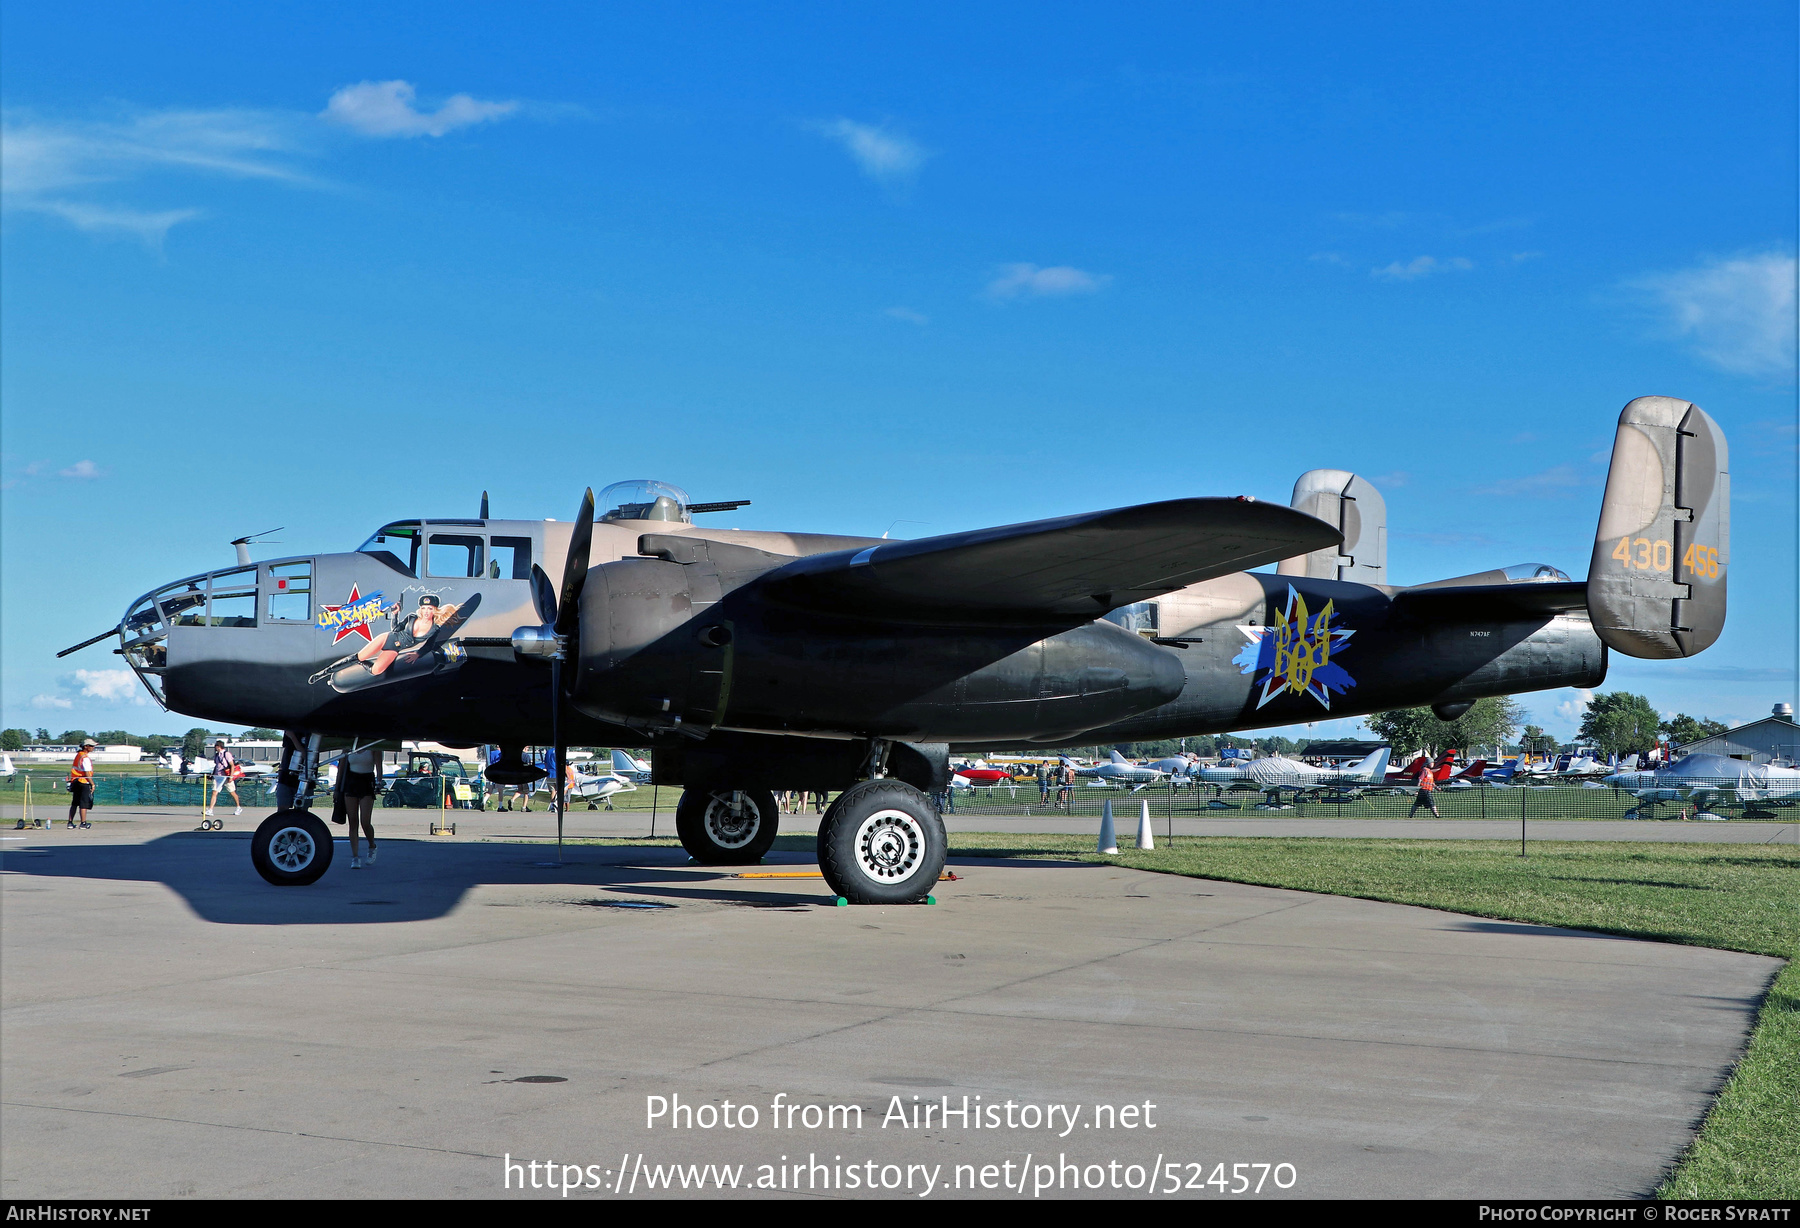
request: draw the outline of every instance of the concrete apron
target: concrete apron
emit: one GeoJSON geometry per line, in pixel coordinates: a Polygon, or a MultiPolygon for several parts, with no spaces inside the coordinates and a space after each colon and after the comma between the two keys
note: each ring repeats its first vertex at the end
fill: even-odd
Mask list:
{"type": "MultiPolygon", "coordinates": [[[[585,1166],[610,1197],[622,1164],[639,1197],[658,1164],[742,1163],[744,1185],[813,1156],[826,1168],[781,1173],[791,1192],[849,1196],[847,1166],[943,1196],[980,1194],[986,1166],[1046,1195],[1103,1194],[1159,1162],[1182,1185],[1238,1163],[1294,1166],[1288,1196],[1625,1197],[1646,1195],[1687,1142],[1741,1045],[1778,960],[1368,902],[1076,864],[957,863],[934,908],[836,908],[818,878],[747,878],[687,865],[678,850],[577,848],[561,869],[528,846],[388,838],[376,867],[352,872],[341,841],[332,871],[310,889],[270,888],[250,869],[246,832],[195,834],[150,821],[4,843],[0,1172],[5,1197],[497,1196],[505,1193],[505,1159],[585,1166]],[[645,1127],[647,1107],[678,1095],[686,1105],[755,1105],[755,1129],[645,1127]],[[1013,1128],[911,1127],[914,1105],[1015,1105],[1013,1128]],[[775,1099],[787,1104],[862,1106],[862,1128],[771,1127],[775,1099]],[[1025,1105],[1058,1105],[1055,1130],[1018,1121],[1025,1105]]],[[[811,870],[805,857],[778,854],[764,870],[811,870]]]]}

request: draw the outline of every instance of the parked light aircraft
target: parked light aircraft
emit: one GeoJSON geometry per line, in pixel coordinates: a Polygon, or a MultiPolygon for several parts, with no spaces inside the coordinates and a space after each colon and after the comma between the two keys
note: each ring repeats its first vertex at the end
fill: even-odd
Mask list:
{"type": "MultiPolygon", "coordinates": [[[[1691,799],[1700,813],[1723,800],[1732,799],[1742,802],[1800,799],[1800,769],[1752,763],[1711,754],[1690,754],[1660,769],[1616,772],[1604,778],[1602,783],[1622,789],[1644,804],[1672,801],[1684,797],[1691,799]]],[[[1642,817],[1642,805],[1631,817],[1642,817]]]]}
{"type": "Polygon", "coordinates": [[[650,783],[652,771],[650,764],[634,757],[622,750],[614,749],[611,752],[611,774],[635,783],[650,783]]]}
{"type": "MultiPolygon", "coordinates": [[[[584,761],[573,761],[574,780],[572,785],[565,783],[569,805],[587,803],[589,810],[602,803],[608,811],[613,809],[610,798],[625,792],[636,791],[637,784],[614,771],[603,774],[584,772],[584,761]]],[[[537,782],[534,793],[550,793],[554,804],[554,793],[548,776],[537,782]]]]}
{"type": "MultiPolygon", "coordinates": [[[[771,847],[778,821],[772,789],[839,792],[820,824],[818,851],[826,883],[852,903],[922,901],[938,882],[947,840],[929,796],[945,787],[949,755],[1220,734],[1425,704],[1452,720],[1480,697],[1602,683],[1609,650],[1643,658],[1691,657],[1715,642],[1724,624],[1729,563],[1726,439],[1704,411],[1682,400],[1647,396],[1621,413],[1587,580],[1562,580],[1540,568],[1491,570],[1403,588],[1388,582],[1385,513],[1369,484],[1339,469],[1304,474],[1288,507],[1244,497],[1179,499],[911,540],[706,529],[694,517],[743,503],[698,504],[661,482],[619,483],[583,500],[574,522],[464,518],[392,520],[355,551],[285,556],[176,580],[135,599],[105,637],[165,707],[211,722],[280,728],[306,736],[309,762],[330,745],[411,739],[502,748],[488,779],[529,784],[542,773],[522,760],[525,745],[653,746],[656,780],[684,786],[676,830],[701,863],[752,863],[771,847]]],[[[305,885],[327,872],[333,852],[329,828],[311,812],[310,787],[297,808],[271,814],[249,844],[253,865],[272,884],[305,885]]]]}
{"type": "Polygon", "coordinates": [[[1237,766],[1200,767],[1193,774],[1201,781],[1231,788],[1267,792],[1283,789],[1300,790],[1378,785],[1384,783],[1391,750],[1387,747],[1380,747],[1362,760],[1341,769],[1320,767],[1280,756],[1269,756],[1237,766]]]}
{"type": "Polygon", "coordinates": [[[1170,773],[1157,767],[1136,765],[1129,762],[1116,748],[1110,752],[1108,761],[1087,767],[1075,766],[1073,761],[1066,758],[1062,761],[1073,769],[1077,777],[1089,778],[1109,783],[1131,785],[1140,788],[1164,780],[1170,773]]]}

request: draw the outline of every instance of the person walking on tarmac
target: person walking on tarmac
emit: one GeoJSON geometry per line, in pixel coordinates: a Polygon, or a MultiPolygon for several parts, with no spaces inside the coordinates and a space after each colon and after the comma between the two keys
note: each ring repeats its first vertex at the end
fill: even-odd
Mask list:
{"type": "Polygon", "coordinates": [[[92,827],[88,815],[93,805],[94,791],[94,779],[91,753],[96,744],[93,739],[85,739],[75,755],[68,780],[71,797],[67,825],[69,829],[92,827]]]}
{"type": "Polygon", "coordinates": [[[376,843],[372,823],[375,794],[376,751],[372,746],[351,751],[342,761],[342,786],[351,853],[351,869],[362,869],[365,861],[359,854],[359,829],[367,836],[368,848],[366,863],[372,866],[376,859],[376,843]]]}
{"type": "Polygon", "coordinates": [[[1418,786],[1408,817],[1412,817],[1422,807],[1428,809],[1433,817],[1442,818],[1435,805],[1436,780],[1432,768],[1428,765],[1424,765],[1420,773],[1418,786]]]}
{"type": "Polygon", "coordinates": [[[220,803],[223,791],[228,790],[233,798],[235,808],[234,815],[242,815],[242,806],[237,790],[236,780],[244,773],[235,758],[225,747],[223,739],[215,740],[213,760],[212,795],[211,804],[203,808],[203,815],[212,816],[212,808],[220,803]]]}

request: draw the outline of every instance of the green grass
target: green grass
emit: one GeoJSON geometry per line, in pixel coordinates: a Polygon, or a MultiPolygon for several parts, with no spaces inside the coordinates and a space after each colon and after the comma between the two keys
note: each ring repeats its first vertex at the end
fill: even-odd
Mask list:
{"type": "MultiPolygon", "coordinates": [[[[991,832],[950,834],[952,855],[1107,862],[1150,871],[1410,904],[1462,913],[1775,956],[1788,960],[1761,1008],[1751,1041],[1689,1150],[1657,1193],[1668,1199],[1800,1198],[1800,966],[1792,962],[1800,945],[1800,850],[1791,845],[1574,842],[1533,842],[1523,860],[1511,842],[1181,837],[1171,846],[1101,857],[1088,836],[991,832]]],[[[644,847],[673,846],[674,839],[603,838],[580,843],[644,847]]],[[[781,851],[811,852],[814,838],[796,834],[777,838],[781,851]]]]}

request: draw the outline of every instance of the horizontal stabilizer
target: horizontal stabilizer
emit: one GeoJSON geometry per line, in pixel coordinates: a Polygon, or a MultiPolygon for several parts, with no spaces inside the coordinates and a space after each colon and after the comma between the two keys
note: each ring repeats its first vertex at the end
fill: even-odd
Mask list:
{"type": "Polygon", "coordinates": [[[922,621],[1011,620],[1081,623],[1119,607],[1166,594],[1182,587],[1339,543],[1341,532],[1313,516],[1279,505],[1232,498],[1197,498],[1168,501],[804,557],[766,577],[764,591],[778,601],[860,615],[922,621]]]}
{"type": "Polygon", "coordinates": [[[1621,413],[1589,572],[1588,605],[1597,634],[1610,648],[1638,658],[1675,658],[1696,655],[1717,640],[1724,626],[1729,555],[1729,467],[1726,439],[1717,424],[1699,407],[1671,397],[1644,397],[1631,401],[1621,413]]]}
{"type": "Polygon", "coordinates": [[[1478,585],[1430,586],[1407,589],[1395,595],[1395,607],[1419,619],[1432,621],[1491,620],[1501,610],[1525,616],[1547,616],[1586,609],[1589,585],[1579,581],[1478,585]]]}

